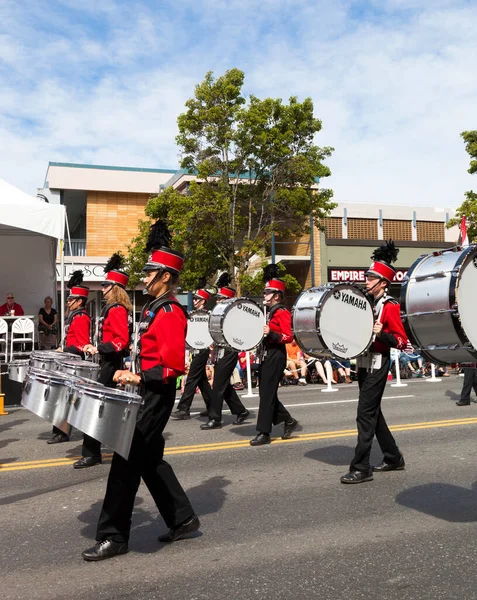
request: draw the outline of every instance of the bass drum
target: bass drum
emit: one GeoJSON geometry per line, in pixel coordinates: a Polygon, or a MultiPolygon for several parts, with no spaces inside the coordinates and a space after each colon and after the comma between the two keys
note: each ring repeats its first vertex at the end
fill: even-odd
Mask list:
{"type": "Polygon", "coordinates": [[[477,246],[473,245],[462,249],[458,247],[422,256],[411,266],[404,279],[401,291],[401,311],[406,332],[413,346],[418,349],[422,356],[433,363],[445,365],[452,363],[475,363],[477,358],[477,322],[475,309],[477,294],[477,246]]]}
{"type": "Polygon", "coordinates": [[[214,342],[209,332],[209,313],[204,310],[197,310],[189,313],[188,326],[187,330],[186,343],[188,348],[194,350],[201,350],[210,347],[214,342]]]}
{"type": "Polygon", "coordinates": [[[374,315],[372,305],[362,290],[355,285],[344,283],[311,288],[302,292],[296,301],[292,313],[292,319],[294,336],[299,346],[305,353],[314,357],[331,357],[335,356],[342,359],[351,359],[364,353],[370,347],[373,337],[374,315]]]}
{"type": "Polygon", "coordinates": [[[246,351],[251,350],[260,344],[263,339],[263,330],[265,322],[264,314],[262,309],[257,303],[250,299],[244,298],[235,298],[219,301],[209,315],[209,332],[216,345],[229,347],[238,351],[246,351]]]}

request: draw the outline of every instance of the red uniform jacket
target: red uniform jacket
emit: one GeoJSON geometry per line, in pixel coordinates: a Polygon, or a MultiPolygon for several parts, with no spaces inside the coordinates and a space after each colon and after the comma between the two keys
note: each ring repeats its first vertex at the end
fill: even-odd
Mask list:
{"type": "Polygon", "coordinates": [[[177,377],[185,372],[185,339],[187,331],[187,319],[182,309],[173,303],[160,307],[147,329],[142,334],[140,340],[140,352],[139,356],[140,362],[141,378],[146,383],[163,380],[169,377],[177,377]]]}
{"type": "Polygon", "coordinates": [[[91,343],[90,331],[91,327],[91,320],[89,314],[85,312],[81,312],[73,316],[73,317],[69,324],[66,336],[65,345],[65,351],[75,353],[75,348],[77,353],[83,351],[83,347],[91,343]]]}
{"type": "Polygon", "coordinates": [[[401,320],[400,313],[400,306],[395,300],[389,300],[384,303],[380,321],[383,325],[382,331],[371,346],[370,351],[383,354],[389,354],[390,348],[396,348],[400,350],[404,350],[409,342],[401,320]]]}
{"type": "Polygon", "coordinates": [[[10,316],[10,310],[14,310],[15,311],[15,315],[13,316],[23,316],[24,314],[23,308],[19,304],[15,303],[10,308],[6,303],[1,306],[0,307],[0,316],[10,316]]]}
{"type": "Polygon", "coordinates": [[[120,352],[128,347],[129,339],[128,313],[125,307],[121,305],[111,306],[107,312],[102,323],[100,345],[99,343],[98,350],[101,354],[105,354],[115,352],[120,352]]]}
{"type": "Polygon", "coordinates": [[[291,313],[285,307],[281,306],[274,310],[272,309],[272,315],[268,324],[270,328],[270,331],[267,337],[267,344],[268,348],[284,345],[293,341],[293,337],[291,323],[291,313]]]}

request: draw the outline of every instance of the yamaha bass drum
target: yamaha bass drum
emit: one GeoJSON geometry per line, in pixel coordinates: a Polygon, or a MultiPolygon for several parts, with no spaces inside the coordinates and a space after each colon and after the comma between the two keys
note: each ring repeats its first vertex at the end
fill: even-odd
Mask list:
{"type": "Polygon", "coordinates": [[[401,291],[401,310],[406,331],[413,346],[418,349],[422,356],[433,363],[445,365],[452,363],[475,363],[477,358],[477,321],[476,316],[477,294],[477,246],[473,245],[463,248],[457,247],[422,256],[411,266],[404,279],[401,291]]]}

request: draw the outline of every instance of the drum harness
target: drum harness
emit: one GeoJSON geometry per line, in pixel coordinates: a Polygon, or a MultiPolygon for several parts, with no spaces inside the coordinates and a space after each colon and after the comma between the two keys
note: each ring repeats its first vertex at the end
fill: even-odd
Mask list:
{"type": "MultiPolygon", "coordinates": [[[[375,370],[379,370],[382,365],[382,354],[368,351],[365,352],[365,353],[357,357],[357,368],[366,368],[367,371],[372,373],[375,370]]],[[[385,292],[373,305],[373,311],[376,318],[376,322],[380,322],[382,314],[385,304],[389,303],[389,302],[397,304],[397,301],[391,296],[385,292]]],[[[376,337],[374,333],[372,340],[374,341],[376,337]]]]}
{"type": "Polygon", "coordinates": [[[62,340],[60,345],[63,350],[65,349],[65,345],[68,331],[75,317],[81,314],[88,314],[88,313],[84,307],[75,310],[71,312],[68,316],[67,322],[65,326],[64,336],[62,340]]]}
{"type": "MultiPolygon", "coordinates": [[[[186,309],[175,299],[166,294],[166,295],[153,300],[144,307],[141,313],[140,321],[133,335],[133,346],[131,354],[131,372],[135,374],[140,372],[140,365],[139,360],[141,349],[141,338],[150,325],[161,308],[172,310],[172,305],[178,306],[183,312],[187,320],[188,314],[186,309]]],[[[143,395],[144,389],[144,384],[142,383],[136,388],[139,395],[143,395]]],[[[129,389],[127,385],[125,389],[129,389]]]]}
{"type": "MultiPolygon", "coordinates": [[[[258,361],[261,365],[265,359],[270,348],[268,346],[268,341],[265,336],[260,346],[260,350],[257,354],[258,361]]],[[[272,306],[266,313],[266,319],[265,321],[268,326],[275,312],[280,309],[284,309],[287,310],[283,304],[279,303],[272,306]]]]}

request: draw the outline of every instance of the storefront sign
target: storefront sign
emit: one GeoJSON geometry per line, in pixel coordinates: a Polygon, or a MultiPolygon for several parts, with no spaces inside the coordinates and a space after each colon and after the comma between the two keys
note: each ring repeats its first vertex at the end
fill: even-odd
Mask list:
{"type": "MultiPolygon", "coordinates": [[[[102,282],[104,279],[104,264],[76,264],[78,265],[65,264],[64,267],[65,275],[64,273],[65,281],[68,281],[72,273],[76,270],[80,270],[83,272],[84,282],[102,282]]],[[[57,264],[56,268],[57,278],[58,282],[61,278],[61,265],[57,264]]]]}
{"type": "MultiPolygon", "coordinates": [[[[328,267],[328,283],[341,282],[353,282],[364,283],[366,280],[365,274],[368,268],[338,268],[328,267]]],[[[402,281],[408,269],[396,269],[396,275],[393,281],[398,283],[402,281]]]]}

